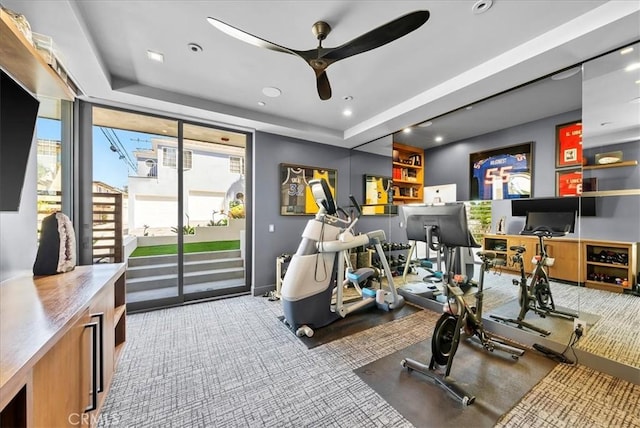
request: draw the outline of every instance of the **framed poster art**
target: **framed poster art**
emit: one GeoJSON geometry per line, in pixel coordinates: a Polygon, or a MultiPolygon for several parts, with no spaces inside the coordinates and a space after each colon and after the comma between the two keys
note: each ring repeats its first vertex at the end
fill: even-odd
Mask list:
{"type": "Polygon", "coordinates": [[[556,126],[556,168],[576,166],[582,165],[583,161],[582,144],[582,123],[578,121],[568,123],[559,125],[556,126]]]}
{"type": "Polygon", "coordinates": [[[363,215],[398,215],[397,205],[393,205],[393,182],[391,177],[385,176],[381,176],[370,174],[363,175],[364,187],[364,204],[361,206],[363,215]]]}
{"type": "Polygon", "coordinates": [[[511,199],[530,198],[532,194],[533,172],[533,141],[522,144],[470,154],[469,168],[470,186],[470,200],[488,200],[511,199]]]}
{"type": "Polygon", "coordinates": [[[280,215],[314,215],[318,212],[318,207],[312,194],[308,183],[310,180],[323,178],[327,181],[332,195],[335,201],[336,196],[337,176],[337,171],[332,169],[310,166],[280,163],[280,215]]]}

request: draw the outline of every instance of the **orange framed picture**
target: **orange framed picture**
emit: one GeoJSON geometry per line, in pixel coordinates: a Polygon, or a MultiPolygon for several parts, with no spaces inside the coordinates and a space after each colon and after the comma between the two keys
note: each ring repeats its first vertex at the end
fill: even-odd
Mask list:
{"type": "Polygon", "coordinates": [[[581,168],[569,169],[556,171],[556,195],[560,197],[573,196],[580,196],[582,193],[582,172],[581,168]]]}
{"type": "Polygon", "coordinates": [[[583,161],[582,144],[582,124],[580,120],[556,126],[556,168],[576,166],[582,165],[583,161]]]}

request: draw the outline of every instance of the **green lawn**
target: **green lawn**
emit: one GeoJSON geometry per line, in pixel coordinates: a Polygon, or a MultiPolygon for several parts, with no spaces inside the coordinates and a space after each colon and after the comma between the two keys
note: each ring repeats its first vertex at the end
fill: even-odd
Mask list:
{"type": "MultiPolygon", "coordinates": [[[[232,240],[230,241],[200,242],[196,243],[188,243],[184,244],[184,253],[231,250],[236,250],[240,248],[240,240],[232,240]]],[[[165,245],[139,247],[134,250],[130,257],[135,257],[163,255],[177,254],[177,244],[169,244],[165,245]]]]}

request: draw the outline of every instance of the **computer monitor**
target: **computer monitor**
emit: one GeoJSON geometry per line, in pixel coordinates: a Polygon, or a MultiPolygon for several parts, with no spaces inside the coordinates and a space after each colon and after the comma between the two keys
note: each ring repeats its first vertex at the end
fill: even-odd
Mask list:
{"type": "Polygon", "coordinates": [[[433,228],[439,243],[449,248],[456,247],[479,247],[468,228],[467,223],[466,209],[464,203],[452,203],[443,205],[403,205],[401,207],[405,220],[408,240],[421,241],[426,242],[427,236],[427,228],[433,228]]]}
{"type": "Polygon", "coordinates": [[[529,212],[527,213],[525,225],[521,234],[530,234],[538,227],[543,226],[549,228],[556,234],[565,234],[574,231],[576,212],[574,211],[570,211],[566,212],[529,212]]]}
{"type": "Polygon", "coordinates": [[[423,190],[424,198],[424,202],[427,204],[440,204],[454,202],[457,200],[457,186],[454,182],[454,184],[449,184],[434,186],[425,186],[423,190]]]}

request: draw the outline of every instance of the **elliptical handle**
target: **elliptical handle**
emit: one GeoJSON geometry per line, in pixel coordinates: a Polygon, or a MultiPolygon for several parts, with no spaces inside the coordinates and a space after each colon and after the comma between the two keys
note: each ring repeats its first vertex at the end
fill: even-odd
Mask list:
{"type": "Polygon", "coordinates": [[[356,209],[357,213],[357,218],[358,218],[362,215],[362,211],[360,205],[352,194],[351,195],[350,193],[349,198],[352,204],[356,209]]]}

